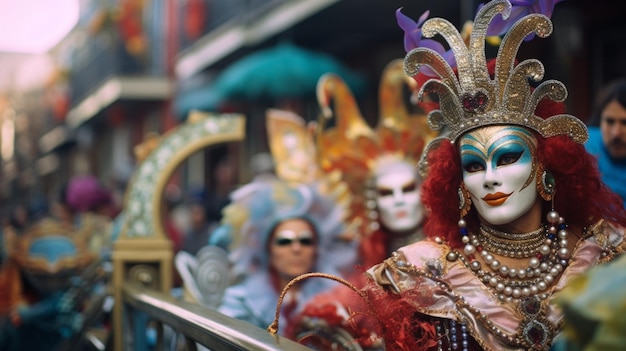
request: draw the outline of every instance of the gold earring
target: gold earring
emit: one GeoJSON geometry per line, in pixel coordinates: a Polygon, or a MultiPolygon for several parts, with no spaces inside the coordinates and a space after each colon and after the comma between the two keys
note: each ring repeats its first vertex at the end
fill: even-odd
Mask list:
{"type": "Polygon", "coordinates": [[[466,189],[463,182],[462,181],[458,189],[459,201],[459,209],[461,213],[461,218],[465,217],[469,212],[471,208],[471,200],[469,191],[466,189]]]}
{"type": "Polygon", "coordinates": [[[555,180],[551,172],[547,171],[544,166],[540,164],[538,168],[537,175],[537,182],[536,180],[537,189],[541,197],[546,201],[552,201],[556,190],[555,185],[555,180]]]}

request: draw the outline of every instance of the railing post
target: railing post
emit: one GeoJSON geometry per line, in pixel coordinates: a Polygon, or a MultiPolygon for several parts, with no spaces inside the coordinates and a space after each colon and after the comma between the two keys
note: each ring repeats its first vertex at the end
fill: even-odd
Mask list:
{"type": "Polygon", "coordinates": [[[113,313],[113,337],[115,351],[124,351],[123,314],[123,307],[122,286],[125,281],[136,281],[146,286],[169,294],[173,277],[173,254],[171,242],[164,237],[148,237],[146,238],[121,238],[115,242],[112,258],[114,267],[113,276],[113,283],[115,303],[113,313]]]}

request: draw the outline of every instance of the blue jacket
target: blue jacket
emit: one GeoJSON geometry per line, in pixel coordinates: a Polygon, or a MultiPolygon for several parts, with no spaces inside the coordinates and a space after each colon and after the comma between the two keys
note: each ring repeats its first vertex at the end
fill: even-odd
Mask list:
{"type": "MultiPolygon", "coordinates": [[[[229,287],[225,292],[223,301],[218,311],[231,317],[246,321],[259,327],[265,330],[273,321],[280,292],[275,291],[271,284],[271,280],[268,271],[261,271],[248,276],[245,280],[238,284],[229,287]]],[[[297,312],[304,307],[306,303],[319,293],[326,291],[336,284],[334,281],[322,278],[310,278],[303,281],[300,289],[296,307],[293,312],[297,312]]],[[[279,329],[278,334],[282,335],[288,321],[288,316],[284,315],[285,309],[285,303],[283,303],[279,324],[279,329]]]]}
{"type": "Polygon", "coordinates": [[[600,129],[597,127],[589,127],[589,138],[585,145],[586,150],[597,158],[600,173],[605,184],[622,198],[626,208],[626,160],[616,160],[611,158],[603,143],[600,129]]]}

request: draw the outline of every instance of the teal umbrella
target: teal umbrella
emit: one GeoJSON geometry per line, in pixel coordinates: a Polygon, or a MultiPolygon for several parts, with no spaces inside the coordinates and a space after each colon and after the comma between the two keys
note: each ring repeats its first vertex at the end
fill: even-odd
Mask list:
{"type": "Polygon", "coordinates": [[[356,94],[365,89],[365,77],[349,69],[336,59],[329,55],[301,48],[291,44],[281,44],[274,47],[251,54],[237,61],[222,71],[212,83],[199,89],[181,95],[177,103],[177,111],[184,116],[192,109],[207,110],[217,110],[222,103],[229,101],[274,101],[286,98],[315,98],[315,90],[318,79],[325,73],[335,73],[342,77],[356,94]]]}

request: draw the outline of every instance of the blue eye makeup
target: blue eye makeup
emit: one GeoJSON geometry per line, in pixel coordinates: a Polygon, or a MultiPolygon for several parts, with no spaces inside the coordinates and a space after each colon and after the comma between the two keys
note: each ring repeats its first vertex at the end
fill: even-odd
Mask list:
{"type": "Polygon", "coordinates": [[[485,159],[477,154],[475,153],[463,153],[461,160],[464,171],[471,173],[475,172],[484,171],[485,169],[485,159]]]}
{"type": "Polygon", "coordinates": [[[528,146],[526,146],[524,142],[518,138],[513,137],[500,145],[496,145],[492,155],[490,157],[493,168],[505,166],[517,163],[521,163],[532,162],[528,146]]]}
{"type": "Polygon", "coordinates": [[[514,127],[501,128],[495,132],[489,130],[489,128],[470,133],[463,138],[460,148],[462,166],[464,171],[468,173],[478,172],[486,170],[488,165],[493,168],[501,167],[519,163],[532,163],[532,150],[534,147],[532,136],[530,133],[522,128],[514,127]]]}

